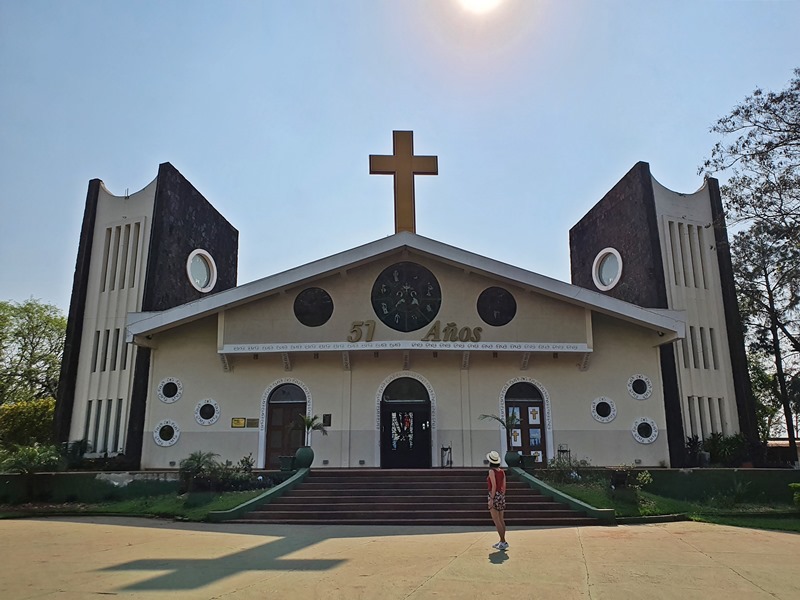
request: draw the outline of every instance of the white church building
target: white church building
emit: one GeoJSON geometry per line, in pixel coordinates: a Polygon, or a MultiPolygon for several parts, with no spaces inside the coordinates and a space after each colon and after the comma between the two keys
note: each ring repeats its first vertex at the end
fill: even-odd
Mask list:
{"type": "Polygon", "coordinates": [[[137,194],[112,196],[98,179],[90,182],[78,254],[56,415],[59,436],[63,441],[87,440],[91,455],[124,455],[135,468],[170,469],[196,450],[211,451],[232,462],[251,453],[259,468],[279,468],[279,459],[305,444],[304,434],[293,426],[299,414],[319,416],[329,435],[314,434],[315,467],[427,468],[444,466],[482,466],[488,450],[517,451],[542,465],[564,452],[595,465],[681,466],[686,436],[755,431],[742,339],[718,190],[713,179],[692,195],[672,193],[653,179],[645,162],[637,164],[570,232],[573,283],[562,282],[415,234],[414,175],[437,173],[437,157],[413,155],[412,132],[394,132],[394,154],[370,157],[370,172],[394,175],[396,234],[241,286],[236,281],[238,233],[168,162],[160,166],[157,178],[137,194]],[[508,431],[481,415],[518,416],[508,431]]]}

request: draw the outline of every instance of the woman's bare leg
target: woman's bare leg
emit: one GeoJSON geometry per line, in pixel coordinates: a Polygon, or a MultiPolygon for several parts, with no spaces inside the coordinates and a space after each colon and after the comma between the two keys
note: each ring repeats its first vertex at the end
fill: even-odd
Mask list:
{"type": "Polygon", "coordinates": [[[498,533],[500,537],[500,542],[505,542],[505,535],[506,529],[503,517],[503,513],[493,508],[489,510],[498,533]]]}

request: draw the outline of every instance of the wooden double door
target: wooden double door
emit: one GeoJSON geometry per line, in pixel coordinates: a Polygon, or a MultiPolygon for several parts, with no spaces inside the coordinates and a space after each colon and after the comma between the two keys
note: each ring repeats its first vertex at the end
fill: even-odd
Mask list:
{"type": "Polygon", "coordinates": [[[294,456],[297,449],[305,444],[305,430],[296,426],[299,415],[306,414],[306,401],[292,402],[270,403],[268,407],[268,412],[266,428],[267,452],[265,469],[280,469],[280,456],[294,456]]]}

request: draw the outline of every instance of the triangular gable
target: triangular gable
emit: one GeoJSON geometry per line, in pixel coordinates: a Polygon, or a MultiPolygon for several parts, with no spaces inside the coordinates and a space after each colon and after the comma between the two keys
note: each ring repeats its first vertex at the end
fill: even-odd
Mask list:
{"type": "Polygon", "coordinates": [[[460,268],[529,288],[541,294],[663,333],[663,343],[685,336],[685,323],[682,311],[653,310],[644,308],[583,288],[473,253],[409,232],[402,232],[397,234],[267,277],[163,311],[154,313],[129,313],[127,328],[127,341],[135,341],[142,336],[150,335],[260,299],[283,289],[297,286],[325,275],[354,268],[391,253],[406,249],[426,255],[460,268]]]}

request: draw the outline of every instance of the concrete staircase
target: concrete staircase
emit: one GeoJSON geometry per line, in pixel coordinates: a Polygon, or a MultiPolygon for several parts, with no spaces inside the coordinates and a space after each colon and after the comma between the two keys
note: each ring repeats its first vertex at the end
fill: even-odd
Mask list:
{"type": "MultiPolygon", "coordinates": [[[[303,483],[272,502],[231,522],[246,523],[389,525],[493,525],[487,507],[486,468],[470,469],[383,470],[379,469],[315,469],[303,483]]],[[[507,481],[507,508],[505,520],[508,526],[538,526],[557,525],[580,526],[601,524],[599,520],[588,517],[529,488],[525,483],[515,481],[509,474],[507,481]]]]}

